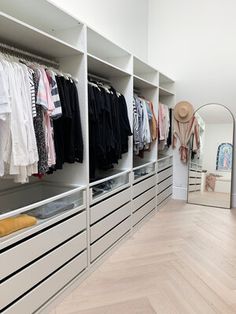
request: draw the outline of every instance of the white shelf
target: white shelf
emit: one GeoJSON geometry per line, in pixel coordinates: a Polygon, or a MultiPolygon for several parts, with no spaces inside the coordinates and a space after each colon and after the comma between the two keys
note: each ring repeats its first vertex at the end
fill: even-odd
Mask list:
{"type": "Polygon", "coordinates": [[[88,59],[88,72],[96,75],[101,76],[108,79],[111,77],[121,77],[130,76],[131,74],[123,70],[116,66],[112,65],[112,64],[101,59],[93,55],[89,54],[87,55],[88,59]]]}
{"type": "Polygon", "coordinates": [[[132,66],[131,58],[131,54],[130,54],[125,50],[95,31],[91,28],[89,26],[87,29],[87,50],[89,54],[96,56],[96,57],[122,69],[130,73],[132,72],[131,64],[132,66]]]}
{"type": "Polygon", "coordinates": [[[173,92],[161,87],[159,87],[159,95],[162,96],[174,96],[175,94],[173,92]]]}
{"type": "Polygon", "coordinates": [[[145,81],[146,81],[150,82],[156,86],[158,83],[158,71],[154,68],[149,65],[145,62],[135,56],[133,58],[133,72],[135,76],[139,77],[145,81]]]}
{"type": "Polygon", "coordinates": [[[63,57],[81,54],[83,52],[71,45],[70,45],[63,41],[44,32],[39,30],[4,13],[0,13],[0,30],[1,28],[0,37],[0,41],[34,53],[40,54],[43,56],[54,58],[58,58],[63,57]]]}
{"type": "MultiPolygon", "coordinates": [[[[168,92],[171,94],[169,95],[174,95],[174,83],[173,79],[172,79],[161,73],[159,73],[159,86],[161,90],[162,88],[163,92],[163,93],[168,92]]],[[[166,96],[165,94],[164,96],[166,96]]]]}
{"type": "Polygon", "coordinates": [[[37,28],[49,33],[52,32],[59,31],[72,28],[77,26],[81,23],[77,19],[72,17],[56,7],[52,4],[47,1],[43,0],[37,0],[37,8],[35,1],[29,0],[1,0],[1,11],[2,11],[37,28]]]}
{"type": "Polygon", "coordinates": [[[136,75],[133,75],[134,79],[134,88],[139,89],[153,88],[157,88],[157,85],[140,77],[136,75]]]}

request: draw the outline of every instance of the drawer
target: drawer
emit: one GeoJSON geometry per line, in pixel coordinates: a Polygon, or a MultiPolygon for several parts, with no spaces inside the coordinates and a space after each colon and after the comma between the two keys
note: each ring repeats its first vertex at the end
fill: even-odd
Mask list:
{"type": "Polygon", "coordinates": [[[141,195],[135,199],[134,198],[133,207],[133,211],[135,211],[139,208],[141,207],[150,200],[156,196],[156,187],[154,187],[152,188],[141,195]]]}
{"type": "Polygon", "coordinates": [[[155,209],[156,205],[156,199],[154,198],[149,202],[139,209],[133,214],[133,226],[134,226],[139,222],[146,216],[154,209],[155,209]]]}
{"type": "Polygon", "coordinates": [[[172,185],[173,178],[171,177],[169,177],[169,178],[163,181],[159,184],[158,183],[157,190],[157,194],[159,194],[164,190],[171,185],[172,185]]]}
{"type": "Polygon", "coordinates": [[[86,228],[86,211],[79,214],[49,229],[17,245],[12,248],[7,250],[0,254],[0,265],[4,265],[4,267],[0,267],[0,278],[2,279],[19,269],[48,251],[52,249],[63,242],[86,228]]]}
{"type": "Polygon", "coordinates": [[[201,181],[203,181],[199,178],[189,178],[189,184],[201,184],[201,181]]]}
{"type": "Polygon", "coordinates": [[[153,176],[149,178],[138,183],[134,185],[133,190],[133,195],[134,199],[136,197],[145,191],[149,189],[155,185],[155,176],[153,176]]]}
{"type": "Polygon", "coordinates": [[[0,308],[3,308],[15,300],[26,292],[45,278],[55,271],[69,260],[78,254],[86,248],[86,232],[83,233],[61,246],[30,266],[26,268],[12,277],[1,284],[0,289],[0,308]]]}
{"type": "Polygon", "coordinates": [[[199,185],[189,185],[189,192],[200,191],[201,190],[201,186],[199,185]]]}
{"type": "Polygon", "coordinates": [[[190,170],[189,173],[189,177],[194,178],[201,178],[202,176],[202,172],[198,171],[196,171],[190,170]]]}
{"type": "Polygon", "coordinates": [[[157,202],[158,206],[160,204],[168,197],[172,194],[172,186],[168,188],[161,193],[157,196],[157,202]]]}
{"type": "Polygon", "coordinates": [[[100,221],[91,227],[91,243],[95,241],[103,235],[114,227],[131,214],[131,203],[129,202],[116,211],[100,221]]]}
{"type": "Polygon", "coordinates": [[[123,191],[96,205],[90,208],[90,223],[92,224],[110,213],[116,209],[120,207],[131,200],[131,190],[130,188],[128,189],[123,191]]]}
{"type": "Polygon", "coordinates": [[[162,171],[157,174],[158,182],[158,183],[164,180],[170,176],[172,176],[173,172],[173,167],[171,167],[167,168],[168,169],[162,171]]]}
{"type": "Polygon", "coordinates": [[[37,309],[45,303],[67,284],[82,272],[87,266],[87,251],[85,251],[75,258],[73,260],[58,271],[49,278],[43,282],[37,287],[27,294],[17,302],[3,312],[3,314],[30,314],[34,313],[37,309]]]}
{"type": "Polygon", "coordinates": [[[93,261],[97,258],[102,254],[114,244],[126,233],[130,230],[131,226],[131,219],[130,217],[120,224],[91,246],[91,261],[93,261]]]}

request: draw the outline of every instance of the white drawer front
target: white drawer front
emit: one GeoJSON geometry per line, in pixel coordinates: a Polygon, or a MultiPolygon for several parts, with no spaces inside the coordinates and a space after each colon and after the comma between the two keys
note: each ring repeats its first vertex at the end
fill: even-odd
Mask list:
{"type": "Polygon", "coordinates": [[[136,197],[145,191],[149,189],[153,186],[155,185],[155,176],[153,176],[149,178],[134,185],[133,191],[133,195],[134,199],[136,197]]]}
{"type": "Polygon", "coordinates": [[[167,169],[162,171],[158,173],[157,177],[158,179],[158,183],[159,183],[164,180],[170,176],[172,176],[173,172],[173,167],[169,167],[171,168],[167,168],[167,169]]]}
{"type": "Polygon", "coordinates": [[[36,311],[39,307],[49,300],[52,296],[61,289],[87,267],[87,250],[78,256],[60,270],[53,275],[25,296],[13,305],[3,312],[3,314],[31,314],[36,311]]]}
{"type": "Polygon", "coordinates": [[[155,209],[156,205],[156,201],[155,198],[153,199],[138,210],[133,214],[133,226],[134,226],[140,221],[154,209],[155,209]]]}
{"type": "Polygon", "coordinates": [[[93,261],[103,253],[110,247],[118,240],[129,230],[130,230],[131,224],[131,218],[127,218],[126,220],[116,227],[103,237],[92,245],[91,248],[91,261],[93,261]]]}
{"type": "Polygon", "coordinates": [[[22,243],[0,254],[0,265],[4,265],[4,267],[0,267],[0,278],[4,278],[8,275],[19,269],[43,254],[52,249],[64,241],[83,230],[86,228],[86,212],[84,212],[71,218],[62,223],[57,225],[22,243]]]}
{"type": "Polygon", "coordinates": [[[2,283],[0,287],[0,308],[3,308],[15,300],[20,296],[42,280],[52,273],[69,260],[82,251],[86,248],[86,232],[83,233],[61,246],[30,266],[18,273],[14,276],[2,283]]]}
{"type": "Polygon", "coordinates": [[[131,200],[131,192],[130,188],[126,190],[125,190],[106,200],[90,208],[90,223],[92,224],[121,206],[131,200]]]}
{"type": "Polygon", "coordinates": [[[155,197],[156,193],[156,187],[154,187],[152,188],[135,199],[133,203],[134,204],[133,209],[133,211],[135,211],[146,203],[150,200],[155,197]]]}
{"type": "Polygon", "coordinates": [[[113,213],[97,223],[91,227],[91,243],[95,241],[123,220],[131,214],[131,203],[129,202],[113,213]]]}
{"type": "Polygon", "coordinates": [[[172,186],[170,187],[169,188],[165,190],[157,196],[157,203],[158,205],[163,202],[166,198],[172,194],[172,186]]]}
{"type": "Polygon", "coordinates": [[[201,186],[199,185],[189,185],[189,192],[200,191],[201,190],[201,186]]]}
{"type": "Polygon", "coordinates": [[[202,173],[200,172],[190,170],[189,173],[189,177],[196,178],[201,178],[202,177],[202,173]]]}
{"type": "Polygon", "coordinates": [[[172,179],[173,181],[172,177],[169,177],[169,178],[163,181],[159,184],[158,185],[157,190],[157,194],[159,194],[169,186],[172,185],[172,179]]]}

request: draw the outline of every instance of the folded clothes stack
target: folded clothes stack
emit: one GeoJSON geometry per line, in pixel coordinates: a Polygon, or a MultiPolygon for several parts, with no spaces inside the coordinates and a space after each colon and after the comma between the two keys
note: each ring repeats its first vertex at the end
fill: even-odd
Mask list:
{"type": "Polygon", "coordinates": [[[24,214],[14,217],[12,217],[0,220],[0,237],[3,237],[10,234],[22,229],[35,225],[37,223],[37,219],[34,217],[24,214]]]}

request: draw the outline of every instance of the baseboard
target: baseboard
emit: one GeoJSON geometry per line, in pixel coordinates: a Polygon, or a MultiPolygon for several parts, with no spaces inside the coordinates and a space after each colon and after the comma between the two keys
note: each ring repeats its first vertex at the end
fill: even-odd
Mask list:
{"type": "Polygon", "coordinates": [[[173,186],[173,193],[172,198],[175,199],[183,200],[187,200],[187,188],[173,186]]]}

